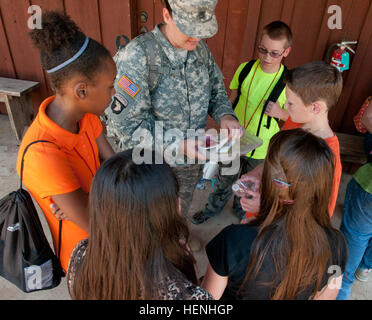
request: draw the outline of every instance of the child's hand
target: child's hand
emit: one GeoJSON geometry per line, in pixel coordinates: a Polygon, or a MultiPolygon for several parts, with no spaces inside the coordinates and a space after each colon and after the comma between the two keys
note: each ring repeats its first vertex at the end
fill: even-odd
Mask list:
{"type": "Polygon", "coordinates": [[[52,214],[54,214],[57,219],[59,220],[70,221],[70,220],[65,214],[58,206],[57,204],[53,203],[51,203],[50,206],[52,214]]]}
{"type": "Polygon", "coordinates": [[[289,115],[288,111],[285,110],[281,108],[280,104],[277,102],[275,102],[269,101],[267,106],[266,109],[265,114],[274,118],[277,118],[282,120],[285,121],[288,119],[289,115]]]}
{"type": "Polygon", "coordinates": [[[240,202],[243,210],[247,212],[259,212],[260,206],[260,194],[261,193],[250,190],[246,192],[245,196],[240,199],[240,202]]]}
{"type": "Polygon", "coordinates": [[[255,192],[258,192],[260,188],[261,181],[261,177],[260,173],[262,172],[256,172],[254,169],[246,174],[241,176],[241,177],[238,181],[238,182],[241,181],[244,183],[252,186],[250,189],[255,192]]]}

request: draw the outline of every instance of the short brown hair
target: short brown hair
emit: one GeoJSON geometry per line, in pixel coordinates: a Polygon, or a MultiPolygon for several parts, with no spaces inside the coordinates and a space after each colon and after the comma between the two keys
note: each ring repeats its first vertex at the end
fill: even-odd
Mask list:
{"type": "Polygon", "coordinates": [[[284,80],[286,84],[294,93],[300,97],[305,105],[309,105],[314,102],[320,100],[324,101],[326,103],[329,111],[337,103],[341,94],[343,85],[343,80],[340,72],[334,67],[322,61],[316,61],[300,66],[288,71],[285,76],[284,80]]]}
{"type": "Polygon", "coordinates": [[[286,40],[287,44],[286,43],[286,48],[291,47],[292,43],[293,37],[290,27],[285,23],[281,21],[273,21],[264,27],[264,28],[261,35],[261,40],[264,35],[268,35],[272,40],[286,40]]]}

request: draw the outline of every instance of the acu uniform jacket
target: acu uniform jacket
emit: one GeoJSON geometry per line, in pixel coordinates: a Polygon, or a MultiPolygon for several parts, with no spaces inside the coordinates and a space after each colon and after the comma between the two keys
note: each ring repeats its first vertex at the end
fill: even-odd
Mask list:
{"type": "Polygon", "coordinates": [[[187,138],[187,129],[205,129],[208,114],[219,123],[222,117],[226,115],[232,115],[236,118],[226,92],[222,74],[206,44],[201,40],[195,50],[186,52],[188,56],[184,57],[169,42],[161,32],[158,25],[150,32],[136,38],[125,47],[119,51],[115,57],[118,73],[115,83],[116,94],[113,98],[111,106],[107,109],[108,127],[108,134],[116,138],[121,150],[132,148],[140,142],[134,140],[136,130],[145,129],[154,137],[164,139],[163,150],[175,141],[165,135],[166,131],[174,128],[178,133],[178,145],[181,140],[187,138]],[[163,133],[155,133],[155,122],[162,122],[163,128],[163,133]],[[150,78],[154,74],[154,70],[159,75],[154,86],[150,78]]]}

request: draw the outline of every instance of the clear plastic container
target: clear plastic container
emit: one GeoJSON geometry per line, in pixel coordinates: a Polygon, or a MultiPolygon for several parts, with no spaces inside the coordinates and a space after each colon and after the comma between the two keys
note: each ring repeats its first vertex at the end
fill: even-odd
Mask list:
{"type": "Polygon", "coordinates": [[[254,135],[247,132],[245,132],[244,136],[240,139],[240,143],[241,153],[244,154],[248,153],[256,149],[262,145],[263,144],[263,140],[260,138],[254,135]]]}
{"type": "Polygon", "coordinates": [[[254,190],[254,186],[255,186],[253,182],[243,182],[239,180],[237,182],[233,184],[232,189],[233,193],[238,197],[244,197],[251,198],[251,196],[247,196],[247,191],[250,190],[254,190]]]}

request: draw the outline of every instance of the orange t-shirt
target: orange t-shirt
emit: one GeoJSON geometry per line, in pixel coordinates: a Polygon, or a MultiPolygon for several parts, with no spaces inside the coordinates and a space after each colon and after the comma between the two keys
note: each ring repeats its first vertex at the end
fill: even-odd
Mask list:
{"type": "MultiPolygon", "coordinates": [[[[340,156],[340,150],[338,138],[335,134],[334,136],[326,139],[325,140],[328,145],[332,151],[334,155],[335,159],[335,166],[332,191],[329,205],[328,210],[329,208],[329,213],[332,219],[335,208],[338,194],[339,186],[342,174],[342,166],[340,156]]],[[[299,128],[304,124],[292,122],[290,116],[283,126],[281,130],[289,130],[299,128]]]]}
{"type": "MultiPolygon", "coordinates": [[[[46,109],[55,97],[49,97],[41,104],[38,114],[23,138],[18,154],[17,165],[17,171],[19,175],[23,152],[27,145],[36,140],[45,140],[55,143],[37,143],[29,148],[25,157],[23,183],[41,208],[45,216],[51,231],[55,251],[58,247],[59,222],[52,213],[49,206],[52,202],[52,196],[69,193],[81,189],[89,193],[91,182],[100,164],[96,140],[102,132],[102,124],[97,116],[87,113],[79,122],[79,134],[74,134],[60,127],[47,116],[46,109]]],[[[66,272],[70,256],[77,243],[89,236],[86,232],[71,221],[63,221],[61,241],[61,254],[60,258],[62,267],[66,272]]]]}
{"type": "MultiPolygon", "coordinates": [[[[335,159],[335,167],[333,180],[333,184],[331,196],[329,206],[328,208],[331,219],[332,218],[335,208],[338,194],[339,186],[342,174],[342,166],[340,156],[340,150],[338,138],[335,134],[333,137],[325,139],[325,140],[332,151],[334,155],[335,159]]],[[[300,128],[304,125],[302,124],[293,122],[290,117],[289,117],[280,130],[288,130],[300,128]]],[[[246,213],[246,218],[250,218],[258,213],[246,213]]]]}

